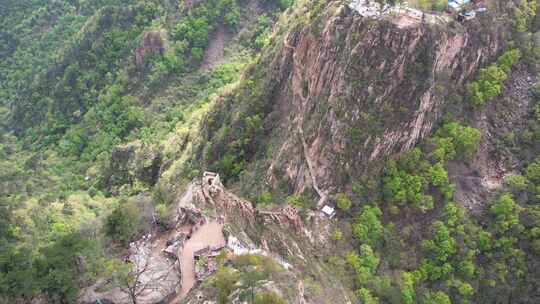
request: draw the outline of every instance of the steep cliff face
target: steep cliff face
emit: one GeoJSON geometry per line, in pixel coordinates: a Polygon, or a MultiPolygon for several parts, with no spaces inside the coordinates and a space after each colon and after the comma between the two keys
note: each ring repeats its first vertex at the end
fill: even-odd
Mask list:
{"type": "MultiPolygon", "coordinates": [[[[387,156],[410,149],[433,130],[434,126],[446,108],[456,101],[455,94],[482,64],[492,59],[504,46],[498,28],[505,25],[491,22],[488,28],[484,23],[488,15],[466,24],[447,22],[424,23],[420,20],[403,22],[404,16],[388,16],[379,20],[367,19],[345,6],[331,2],[322,15],[298,26],[283,36],[275,36],[283,42],[258,62],[258,68],[266,71],[264,77],[255,67],[247,77],[260,77],[265,85],[262,90],[269,93],[254,105],[252,100],[234,103],[226,98],[211,112],[205,132],[208,142],[214,142],[213,151],[230,151],[232,142],[246,132],[223,132],[228,122],[240,129],[250,129],[243,121],[246,116],[255,114],[262,118],[261,142],[271,142],[271,147],[265,151],[258,150],[256,141],[246,145],[246,158],[261,159],[243,173],[249,175],[255,170],[257,176],[263,175],[271,188],[284,182],[297,194],[313,189],[323,198],[349,180],[365,173],[387,156]]],[[[248,87],[243,90],[251,93],[245,99],[253,98],[254,88],[248,87]]]]}

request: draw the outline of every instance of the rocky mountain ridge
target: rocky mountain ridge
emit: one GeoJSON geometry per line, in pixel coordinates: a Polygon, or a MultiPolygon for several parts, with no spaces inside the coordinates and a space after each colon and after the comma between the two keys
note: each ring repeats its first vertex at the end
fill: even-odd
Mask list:
{"type": "MultiPolygon", "coordinates": [[[[338,3],[331,3],[323,15],[310,24],[301,26],[275,39],[283,39],[256,64],[259,68],[267,66],[274,68],[261,81],[266,85],[262,90],[270,93],[262,97],[261,112],[255,112],[262,120],[262,141],[271,144],[272,154],[268,159],[261,150],[249,151],[255,161],[247,171],[263,178],[269,186],[274,188],[283,181],[296,193],[310,192],[319,187],[318,194],[336,192],[345,179],[356,178],[388,156],[408,150],[429,134],[447,109],[457,102],[455,92],[460,91],[479,67],[491,61],[505,46],[503,34],[506,23],[487,23],[493,14],[466,24],[424,24],[420,22],[399,27],[399,16],[377,21],[359,16],[355,11],[338,3]]],[[[235,151],[226,145],[239,136],[233,132],[224,135],[223,130],[228,124],[245,129],[244,116],[238,115],[249,102],[248,98],[239,102],[230,96],[216,105],[203,124],[204,136],[213,159],[220,158],[216,153],[235,151]]],[[[258,75],[254,67],[247,77],[258,75]]]]}
{"type": "MultiPolygon", "coordinates": [[[[309,267],[308,260],[315,251],[322,250],[330,240],[331,224],[326,216],[320,212],[314,212],[305,219],[301,219],[294,207],[287,206],[270,210],[259,210],[254,208],[251,203],[239,198],[221,185],[218,176],[216,180],[201,179],[195,180],[187,186],[184,193],[179,197],[170,220],[172,229],[148,235],[137,241],[130,244],[130,250],[125,260],[141,268],[140,284],[135,289],[138,294],[136,303],[154,303],[161,302],[174,303],[186,295],[185,303],[207,303],[208,299],[196,291],[201,282],[195,282],[194,291],[184,290],[184,276],[182,263],[196,263],[184,256],[183,252],[193,236],[208,223],[217,222],[222,225],[219,231],[205,231],[206,234],[223,233],[227,243],[217,247],[225,249],[231,255],[248,253],[269,256],[284,268],[297,282],[301,282],[304,275],[300,269],[309,267]]],[[[125,289],[116,288],[103,292],[98,292],[105,286],[97,284],[86,289],[80,299],[79,303],[93,303],[99,299],[116,303],[130,303],[131,298],[125,289]]],[[[346,297],[347,291],[333,290],[337,295],[346,297]]],[[[206,244],[200,243],[197,248],[204,248],[206,244]]],[[[235,300],[230,303],[242,303],[235,300]]],[[[213,239],[208,234],[206,238],[213,239]]]]}
{"type": "MultiPolygon", "coordinates": [[[[29,3],[22,22],[1,13],[1,24],[18,24],[14,30],[0,30],[0,40],[9,42],[0,84],[0,248],[0,281],[0,302],[29,303],[257,303],[408,303],[535,303],[538,297],[540,237],[540,85],[536,85],[540,48],[536,0],[487,1],[474,17],[459,21],[456,15],[400,5],[381,9],[363,1],[285,0],[218,0],[196,1],[104,0],[96,4],[59,0],[52,4],[29,3]],[[58,54],[36,48],[53,36],[58,54]],[[54,33],[33,44],[36,29],[54,33]],[[33,64],[41,70],[30,82],[34,54],[44,55],[33,64]],[[23,74],[16,71],[19,62],[25,62],[23,74]]],[[[16,12],[18,3],[10,0],[8,7],[16,12]]]]}

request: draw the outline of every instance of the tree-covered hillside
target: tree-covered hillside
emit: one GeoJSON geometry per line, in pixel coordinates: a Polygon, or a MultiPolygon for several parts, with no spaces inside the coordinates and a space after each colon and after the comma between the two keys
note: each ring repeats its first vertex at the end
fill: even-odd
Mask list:
{"type": "Polygon", "coordinates": [[[151,228],[148,220],[160,200],[152,197],[152,187],[156,181],[150,178],[146,182],[132,181],[131,172],[116,172],[111,156],[118,147],[129,142],[148,150],[158,151],[160,146],[166,146],[168,155],[160,155],[161,162],[157,165],[166,168],[179,152],[179,147],[168,142],[192,132],[216,92],[239,78],[240,70],[249,63],[255,52],[264,46],[271,22],[284,3],[256,3],[254,12],[234,0],[206,1],[202,2],[105,0],[101,1],[26,1],[3,1],[0,5],[0,114],[1,118],[0,135],[0,244],[0,302],[27,301],[45,294],[51,303],[73,303],[81,287],[87,286],[110,271],[106,266],[122,253],[125,243],[151,228]],[[228,45],[215,62],[205,62],[205,53],[218,27],[224,29],[228,45]],[[121,211],[129,206],[138,206],[129,215],[121,211]]]}
{"type": "Polygon", "coordinates": [[[410,1],[423,15],[388,8],[402,1],[376,1],[389,7],[367,17],[349,1],[303,0],[1,0],[0,5],[0,303],[106,303],[107,291],[125,296],[118,303],[137,303],[151,287],[141,286],[147,268],[132,259],[140,244],[151,243],[150,255],[173,263],[179,257],[176,243],[190,239],[194,229],[208,221],[221,222],[224,238],[246,242],[247,254],[233,255],[230,248],[194,261],[194,269],[211,269],[184,295],[177,290],[159,300],[169,303],[214,301],[227,303],[536,303],[540,298],[540,87],[537,76],[540,59],[538,0],[492,0],[472,3],[462,11],[475,10],[475,18],[459,21],[443,1],[410,1]],[[205,170],[219,173],[225,187],[206,194],[200,178],[205,170]],[[336,214],[329,218],[321,211],[323,206],[333,206],[336,214]]]}

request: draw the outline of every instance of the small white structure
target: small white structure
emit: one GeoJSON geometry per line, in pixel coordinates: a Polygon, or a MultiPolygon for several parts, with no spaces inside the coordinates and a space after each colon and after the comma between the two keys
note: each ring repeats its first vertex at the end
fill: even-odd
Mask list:
{"type": "Polygon", "coordinates": [[[458,20],[462,21],[466,21],[474,19],[476,17],[476,13],[475,11],[471,11],[469,12],[464,12],[459,14],[458,19],[458,20]]]}
{"type": "Polygon", "coordinates": [[[335,214],[335,209],[327,205],[325,205],[321,210],[324,214],[330,218],[332,218],[335,214]]]}

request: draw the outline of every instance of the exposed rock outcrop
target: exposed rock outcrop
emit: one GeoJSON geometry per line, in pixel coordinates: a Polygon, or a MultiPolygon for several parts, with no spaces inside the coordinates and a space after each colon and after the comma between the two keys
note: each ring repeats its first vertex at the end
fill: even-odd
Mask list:
{"type": "Polygon", "coordinates": [[[163,247],[162,238],[158,237],[144,236],[143,238],[130,244],[128,254],[124,262],[131,267],[130,276],[135,280],[128,283],[122,280],[111,285],[106,280],[99,280],[95,285],[85,288],[78,299],[78,303],[87,304],[91,304],[95,303],[99,300],[106,303],[123,304],[133,303],[134,298],[138,303],[145,304],[161,303],[161,301],[174,297],[180,288],[180,269],[178,260],[162,252],[163,247]]]}
{"type": "MultiPolygon", "coordinates": [[[[491,16],[487,14],[465,25],[450,22],[445,24],[415,22],[402,26],[397,15],[377,20],[362,17],[347,7],[332,1],[327,12],[308,25],[302,23],[290,32],[283,34],[281,47],[270,50],[249,73],[263,76],[261,81],[266,85],[261,90],[267,92],[260,116],[264,117],[264,142],[273,144],[272,154],[251,152],[252,158],[260,160],[251,167],[263,172],[268,187],[275,188],[284,182],[296,193],[312,192],[323,198],[333,192],[347,180],[357,178],[386,157],[409,149],[430,134],[447,106],[455,99],[455,90],[461,90],[479,67],[495,58],[504,45],[499,29],[506,27],[504,23],[493,22],[483,25],[491,16]]],[[[228,116],[222,113],[250,112],[240,104],[225,99],[211,112],[204,134],[209,142],[225,146],[233,140],[222,131],[232,124],[242,124],[243,115],[228,116]]]]}
{"type": "MultiPolygon", "coordinates": [[[[277,109],[288,109],[280,112],[280,123],[276,133],[298,134],[297,128],[302,128],[307,145],[307,153],[313,164],[313,170],[320,189],[331,189],[340,183],[340,175],[354,175],[355,171],[365,169],[372,162],[394,153],[408,150],[430,133],[442,113],[448,98],[453,90],[462,86],[481,64],[493,58],[501,47],[497,32],[483,30],[482,26],[450,28],[436,25],[401,28],[388,21],[374,22],[359,16],[343,7],[333,16],[327,19],[318,34],[313,27],[287,35],[279,58],[281,77],[277,109]]],[[[294,141],[284,141],[273,157],[272,169],[280,165],[288,180],[295,184],[296,191],[301,192],[308,185],[298,177],[306,161],[294,141]]],[[[270,170],[267,177],[274,183],[277,178],[270,170]]]]}
{"type": "MultiPolygon", "coordinates": [[[[325,271],[316,268],[317,262],[309,260],[315,253],[327,250],[331,225],[322,214],[312,213],[304,221],[296,209],[290,206],[283,206],[268,210],[259,210],[253,207],[250,202],[241,199],[222,187],[219,191],[209,191],[213,185],[206,182],[196,181],[189,186],[187,191],[179,201],[179,210],[186,210],[186,197],[191,197],[193,206],[201,210],[206,214],[212,214],[215,210],[218,221],[225,220],[224,232],[228,241],[226,248],[235,254],[243,254],[247,253],[268,256],[287,270],[287,274],[292,281],[286,284],[294,287],[306,275],[305,268],[308,262],[313,269],[317,269],[318,276],[325,271]]],[[[186,295],[186,302],[191,303],[206,303],[215,299],[214,295],[208,295],[200,291],[205,287],[200,287],[186,295]]],[[[321,288],[332,293],[339,302],[347,303],[347,291],[322,284],[321,288]]],[[[230,303],[242,303],[233,292],[229,297],[230,303]]],[[[305,301],[303,293],[296,296],[300,302],[305,301]]],[[[311,303],[323,303],[316,299],[311,299],[311,303]]],[[[279,289],[275,285],[272,289],[279,293],[279,289]]],[[[271,286],[276,283],[268,282],[271,286]]]]}

